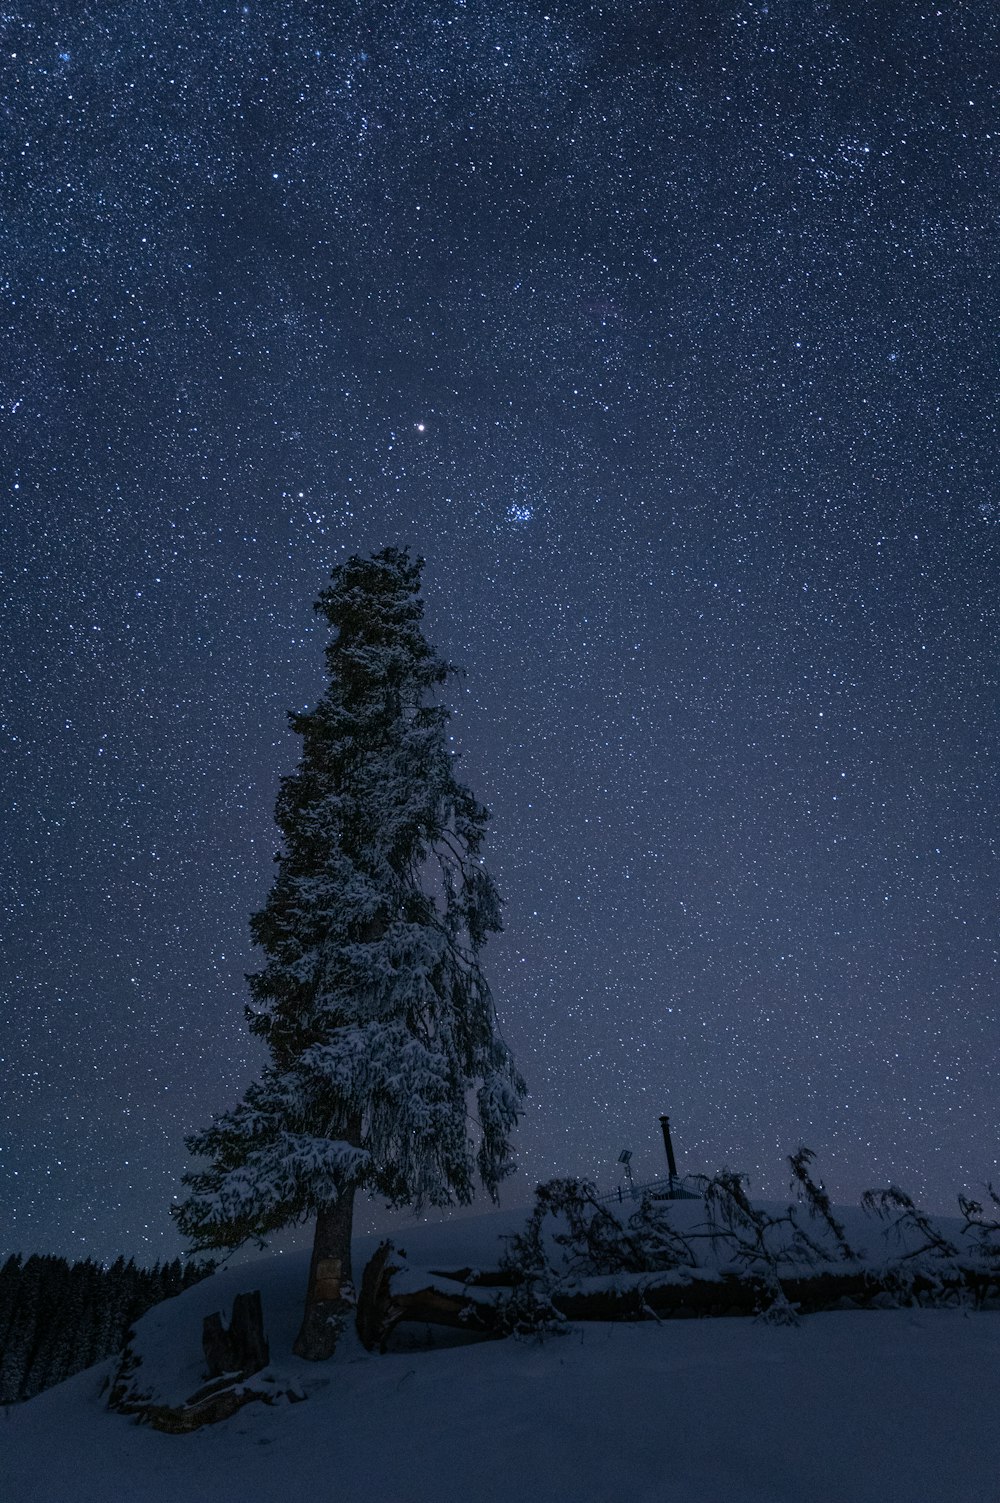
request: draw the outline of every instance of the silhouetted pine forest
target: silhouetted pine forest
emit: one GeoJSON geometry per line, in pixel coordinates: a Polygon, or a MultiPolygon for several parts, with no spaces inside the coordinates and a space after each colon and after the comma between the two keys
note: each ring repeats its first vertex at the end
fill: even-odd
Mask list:
{"type": "Polygon", "coordinates": [[[183,1291],[212,1272],[213,1263],[172,1261],[147,1270],[121,1258],[107,1268],[89,1260],[70,1264],[64,1257],[33,1255],[24,1260],[19,1253],[10,1257],[0,1270],[0,1403],[8,1404],[26,1400],[121,1349],[130,1326],[152,1306],[183,1291]]]}

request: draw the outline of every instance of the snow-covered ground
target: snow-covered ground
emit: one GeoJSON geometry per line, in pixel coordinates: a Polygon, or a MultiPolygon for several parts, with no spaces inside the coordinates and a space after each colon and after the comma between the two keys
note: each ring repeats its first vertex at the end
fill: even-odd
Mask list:
{"type": "MultiPolygon", "coordinates": [[[[228,1305],[239,1289],[261,1288],[277,1387],[299,1387],[306,1401],[248,1405],[227,1421],[186,1436],[164,1435],[107,1410],[101,1388],[115,1364],[89,1370],[0,1418],[0,1498],[5,1503],[329,1503],[618,1503],[1000,1503],[1000,1313],[910,1309],[814,1315],[793,1329],[737,1318],[635,1325],[585,1324],[543,1342],[510,1341],[369,1355],[350,1342],[329,1365],[306,1365],[287,1355],[299,1315],[306,1255],[292,1252],[231,1268],[150,1312],[141,1324],[139,1348],[164,1397],[184,1398],[201,1382],[200,1317],[228,1305]]],[[[408,1232],[405,1242],[412,1261],[435,1267],[496,1263],[497,1236],[522,1222],[523,1212],[408,1232]]],[[[867,1222],[869,1244],[882,1235],[867,1222]]]]}

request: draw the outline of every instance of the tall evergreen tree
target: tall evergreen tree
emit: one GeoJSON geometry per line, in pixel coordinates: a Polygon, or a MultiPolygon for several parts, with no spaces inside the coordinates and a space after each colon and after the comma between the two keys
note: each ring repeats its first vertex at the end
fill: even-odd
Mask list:
{"type": "Polygon", "coordinates": [[[485,940],[500,927],[500,900],[480,856],[488,812],[457,779],[447,739],[448,710],[435,696],[455,670],[429,645],[421,630],[420,560],[389,547],[367,559],[354,556],[336,570],[315,605],[334,631],[326,651],[328,684],[315,708],[289,717],[302,742],[300,766],[281,785],[275,813],[282,837],[277,876],[265,907],[251,919],[251,933],[267,960],[250,979],[249,1027],[269,1046],[270,1062],[237,1106],[188,1140],[189,1149],[209,1163],[184,1177],[191,1194],[174,1210],[179,1226],[199,1249],[231,1247],[294,1223],[316,1219],[304,1320],[294,1350],[313,1360],[330,1355],[352,1293],[351,1240],[354,1196],[359,1188],[382,1196],[390,1205],[466,1203],[473,1197],[476,1172],[492,1198],[511,1167],[508,1139],[526,1089],[496,1028],[493,1001],[478,958],[485,940]]]}

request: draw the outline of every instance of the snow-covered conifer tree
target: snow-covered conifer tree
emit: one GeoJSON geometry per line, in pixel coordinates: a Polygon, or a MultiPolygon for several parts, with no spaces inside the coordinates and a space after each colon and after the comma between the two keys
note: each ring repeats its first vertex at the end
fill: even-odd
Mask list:
{"type": "Polygon", "coordinates": [[[421,561],[388,547],[369,559],[354,556],[337,569],[315,605],[333,629],[326,656],[329,684],[314,708],[289,717],[303,744],[299,766],[281,785],[275,813],[282,837],[277,876],[265,907],[251,919],[251,932],[267,960],[251,978],[250,1027],[268,1046],[271,1059],[236,1107],[187,1141],[191,1151],[210,1162],[184,1178],[191,1194],[174,1210],[179,1225],[199,1249],[228,1248],[307,1219],[316,1221],[304,1320],[294,1350],[314,1360],[331,1354],[352,1289],[350,1246],[355,1191],[362,1188],[395,1205],[470,1201],[477,1173],[491,1197],[511,1167],[508,1139],[526,1089],[496,1028],[492,997],[478,960],[481,946],[500,925],[500,900],[480,857],[488,812],[457,779],[447,740],[448,710],[435,695],[453,672],[422,635],[421,561]]]}

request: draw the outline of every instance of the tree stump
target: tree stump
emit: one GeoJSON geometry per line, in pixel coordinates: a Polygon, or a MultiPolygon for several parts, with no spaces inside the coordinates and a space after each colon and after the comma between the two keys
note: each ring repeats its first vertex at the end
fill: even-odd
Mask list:
{"type": "Polygon", "coordinates": [[[244,1377],[259,1371],[269,1363],[269,1349],[263,1326],[262,1304],[260,1290],[238,1294],[234,1300],[231,1321],[228,1329],[224,1326],[221,1315],[217,1312],[204,1318],[202,1340],[207,1367],[207,1377],[212,1378],[239,1372],[244,1377]]]}
{"type": "Polygon", "coordinates": [[[356,1313],[358,1335],[364,1347],[370,1351],[384,1343],[393,1322],[395,1312],[392,1308],[390,1285],[391,1274],[397,1270],[389,1263],[394,1250],[393,1245],[389,1240],[382,1242],[364,1269],[356,1313]]]}

